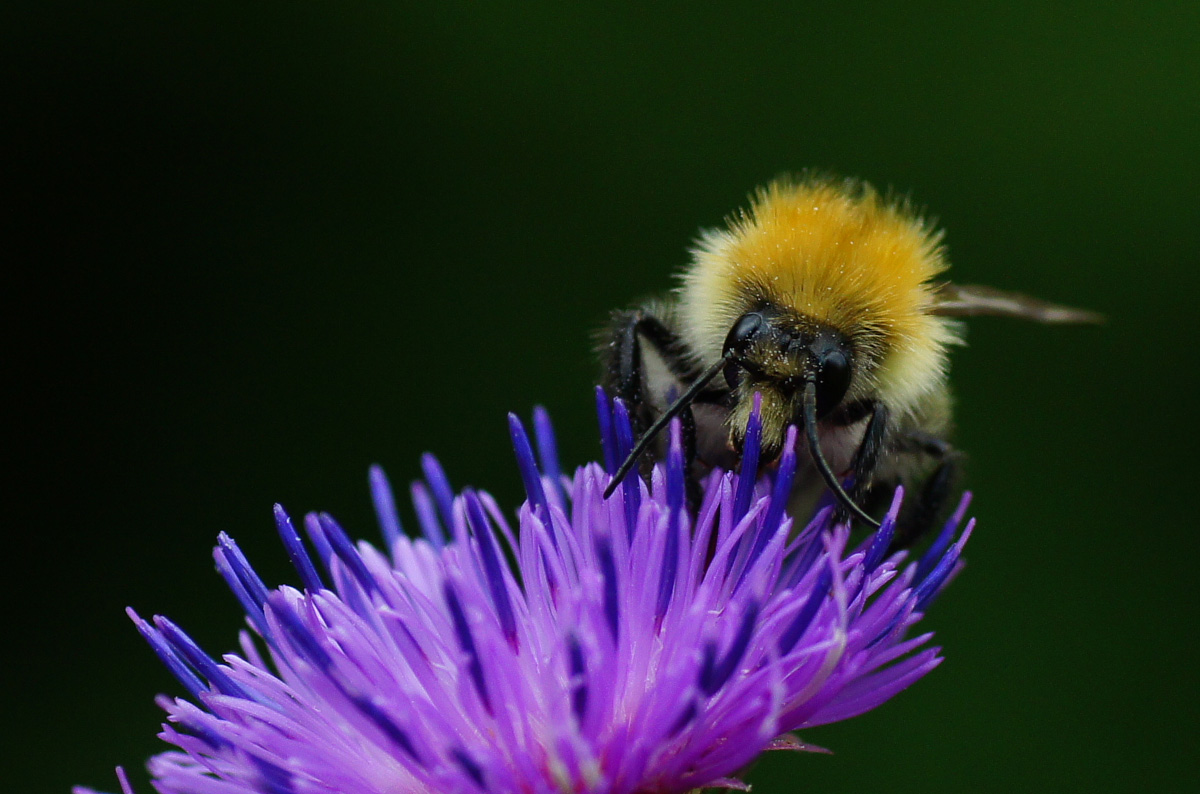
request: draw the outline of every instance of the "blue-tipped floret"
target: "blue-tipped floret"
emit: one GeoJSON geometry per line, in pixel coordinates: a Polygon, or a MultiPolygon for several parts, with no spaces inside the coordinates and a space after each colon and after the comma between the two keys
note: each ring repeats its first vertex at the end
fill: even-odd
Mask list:
{"type": "Polygon", "coordinates": [[[751,414],[748,423],[742,451],[742,460],[738,484],[735,496],[733,520],[735,524],[743,519],[750,508],[758,474],[758,467],[761,448],[761,394],[756,392],[751,414]]]}
{"type": "Polygon", "coordinates": [[[208,681],[209,686],[221,693],[258,702],[265,702],[255,694],[231,679],[216,661],[203,651],[195,641],[174,623],[163,616],[157,615],[152,620],[165,639],[188,664],[201,676],[208,681]]]}
{"type": "Polygon", "coordinates": [[[604,470],[611,476],[615,473],[618,466],[616,437],[612,425],[612,410],[611,403],[606,392],[602,386],[596,386],[595,391],[596,410],[598,418],[604,470]]]}
{"type": "Polygon", "coordinates": [[[344,691],[344,687],[339,686],[358,711],[368,718],[389,740],[419,763],[423,763],[420,755],[417,751],[407,731],[398,726],[388,715],[367,697],[360,695],[350,695],[344,691]]]}
{"type": "MultiPolygon", "coordinates": [[[[788,427],[785,437],[784,446],[779,465],[772,487],[771,502],[763,522],[762,535],[769,537],[779,530],[783,519],[784,511],[788,504],[794,483],[797,466],[797,451],[798,431],[794,425],[788,427]]],[[[756,544],[760,551],[767,541],[761,541],[756,544]]],[[[756,555],[752,555],[751,560],[756,559],[756,555]]]]}
{"type": "Polygon", "coordinates": [[[304,587],[310,592],[315,593],[325,587],[306,549],[289,516],[281,505],[277,504],[273,508],[278,533],[284,545],[289,558],[299,574],[304,587]]]}
{"type": "Polygon", "coordinates": [[[699,678],[699,686],[705,694],[711,696],[722,687],[733,673],[741,660],[749,644],[758,615],[759,606],[757,602],[752,601],[747,604],[736,634],[720,661],[716,661],[716,646],[711,643],[706,646],[704,659],[699,678]]]}
{"type": "Polygon", "coordinates": [[[454,496],[453,489],[445,472],[437,458],[430,453],[426,453],[421,456],[421,465],[425,480],[434,499],[443,526],[453,526],[453,504],[454,496]]]}
{"type": "Polygon", "coordinates": [[[477,494],[472,490],[464,490],[464,498],[467,520],[479,546],[489,590],[499,618],[505,638],[515,647],[517,642],[517,633],[516,622],[504,574],[504,566],[493,530],[477,494]]]}
{"type": "Polygon", "coordinates": [[[298,652],[299,656],[313,664],[324,673],[328,674],[333,666],[333,659],[303,623],[299,615],[295,613],[282,592],[278,591],[269,598],[269,608],[279,623],[288,640],[298,652]]]}
{"type": "Polygon", "coordinates": [[[552,529],[552,514],[543,486],[541,477],[527,433],[519,418],[511,412],[508,417],[510,433],[521,477],[529,502],[547,528],[551,530],[550,535],[557,547],[557,540],[552,529]]]}
{"type": "Polygon", "coordinates": [[[214,548],[213,555],[218,571],[226,582],[251,621],[261,634],[265,632],[266,626],[263,606],[268,592],[261,580],[251,567],[232,539],[224,533],[218,535],[218,546],[214,548]]]}
{"type": "Polygon", "coordinates": [[[437,514],[437,509],[428,487],[423,481],[418,480],[411,483],[410,492],[414,509],[423,535],[435,549],[443,549],[445,542],[445,533],[437,514]]]}
{"type": "Polygon", "coordinates": [[[383,469],[377,465],[372,465],[369,470],[369,482],[372,500],[376,515],[387,549],[392,549],[400,538],[404,536],[404,529],[397,510],[393,491],[383,469]]]}
{"type": "Polygon", "coordinates": [[[358,583],[364,593],[370,593],[378,589],[378,583],[367,567],[361,556],[346,532],[328,513],[321,513],[318,517],[322,531],[332,547],[334,555],[342,562],[358,583]]]}
{"type": "MultiPolygon", "coordinates": [[[[613,398],[613,426],[616,442],[617,460],[625,460],[632,451],[635,441],[629,413],[624,401],[619,398],[613,398]]],[[[640,478],[636,476],[626,476],[620,485],[624,506],[624,512],[627,530],[631,538],[636,534],[637,518],[641,501],[641,485],[640,478]]]]}
{"type": "Polygon", "coordinates": [[[306,533],[326,574],[332,576],[333,549],[323,529],[318,515],[311,512],[305,515],[304,526],[306,533]]]}
{"type": "Polygon", "coordinates": [[[483,769],[466,751],[461,748],[455,748],[450,751],[450,755],[462,770],[467,774],[480,790],[487,791],[486,782],[483,769]]]}
{"type": "Polygon", "coordinates": [[[582,722],[586,716],[588,699],[587,672],[585,658],[577,637],[572,633],[567,637],[568,657],[568,670],[571,681],[571,696],[572,710],[577,720],[582,722]]]}
{"type": "Polygon", "coordinates": [[[450,614],[456,636],[461,649],[467,657],[467,669],[485,710],[490,714],[494,713],[480,658],[471,630],[453,585],[448,581],[444,584],[443,592],[450,614]]]}
{"type": "Polygon", "coordinates": [[[884,559],[886,554],[892,543],[895,533],[897,515],[903,498],[904,490],[902,486],[896,488],[892,503],[882,522],[880,527],[874,534],[869,545],[863,565],[866,573],[872,573],[884,559]]]}
{"type": "Polygon", "coordinates": [[[972,498],[972,493],[966,492],[962,496],[954,513],[946,522],[938,536],[925,552],[918,563],[916,574],[916,579],[920,581],[926,578],[930,572],[942,557],[944,553],[954,539],[957,528],[961,526],[972,498]]]}
{"type": "MultiPolygon", "coordinates": [[[[829,569],[824,569],[819,575],[818,579],[808,598],[800,610],[780,635],[777,647],[780,655],[785,655],[790,652],[797,642],[801,639],[828,595],[832,584],[832,575],[829,569]]],[[[819,545],[815,542],[811,545],[819,545]]]]}
{"type": "Polygon", "coordinates": [[[961,551],[973,530],[975,522],[973,518],[967,525],[958,539],[943,555],[937,564],[916,586],[916,610],[924,610],[933,599],[940,591],[948,579],[955,571],[960,561],[961,551]]]}
{"type": "Polygon", "coordinates": [[[620,637],[618,590],[618,584],[615,562],[612,549],[611,541],[606,537],[598,535],[595,539],[596,552],[604,584],[604,612],[614,643],[618,642],[620,637]]]}
{"type": "Polygon", "coordinates": [[[533,418],[533,427],[539,462],[543,476],[551,482],[556,496],[559,502],[565,502],[565,494],[563,490],[562,473],[557,451],[557,444],[551,420],[547,411],[543,406],[538,405],[534,407],[533,418]]]}
{"type": "Polygon", "coordinates": [[[679,560],[680,532],[687,530],[682,520],[685,497],[685,478],[681,423],[677,419],[672,422],[670,430],[670,445],[666,469],[668,516],[664,541],[656,605],[656,618],[661,621],[671,601],[675,585],[679,560]]]}
{"type": "Polygon", "coordinates": [[[784,510],[789,500],[796,469],[796,447],[797,431],[794,425],[787,430],[784,449],[772,489],[771,501],[761,525],[754,538],[753,544],[739,574],[736,586],[740,587],[762,553],[782,526],[784,510]]]}
{"type": "Polygon", "coordinates": [[[127,608],[126,612],[141,635],[146,641],[156,655],[193,698],[199,700],[202,694],[207,691],[207,685],[196,674],[157,628],[141,618],[132,608],[127,608]]]}

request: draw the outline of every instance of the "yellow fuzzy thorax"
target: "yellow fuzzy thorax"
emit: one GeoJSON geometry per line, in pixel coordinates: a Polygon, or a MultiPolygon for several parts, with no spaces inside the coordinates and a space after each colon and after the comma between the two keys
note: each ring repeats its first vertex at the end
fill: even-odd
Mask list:
{"type": "Polygon", "coordinates": [[[954,323],[930,314],[936,285],[930,281],[947,268],[941,243],[941,233],[900,202],[881,199],[875,191],[862,183],[808,178],[799,181],[777,180],[757,192],[749,208],[729,220],[727,228],[704,232],[693,251],[693,264],[684,272],[679,304],[681,327],[690,345],[708,362],[716,359],[731,325],[744,313],[767,301],[802,318],[833,326],[852,340],[859,360],[850,397],[884,394],[895,409],[910,411],[945,382],[946,345],[956,340],[954,323]]]}

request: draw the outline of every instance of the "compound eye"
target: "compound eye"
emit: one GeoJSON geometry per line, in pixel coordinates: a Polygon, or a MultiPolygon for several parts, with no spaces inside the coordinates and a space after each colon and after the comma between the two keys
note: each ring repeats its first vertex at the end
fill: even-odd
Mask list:
{"type": "Polygon", "coordinates": [[[817,413],[819,418],[833,411],[841,402],[849,388],[851,377],[850,361],[843,352],[834,350],[827,353],[821,358],[816,385],[817,413]]]}
{"type": "Polygon", "coordinates": [[[732,326],[725,340],[723,348],[723,355],[728,354],[732,349],[738,358],[747,351],[756,337],[760,335],[766,326],[766,319],[758,312],[750,312],[741,316],[732,326]]]}

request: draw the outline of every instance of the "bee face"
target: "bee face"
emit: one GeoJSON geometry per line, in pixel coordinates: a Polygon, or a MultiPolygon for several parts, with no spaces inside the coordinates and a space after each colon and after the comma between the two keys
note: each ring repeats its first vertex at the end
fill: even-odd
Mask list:
{"type": "Polygon", "coordinates": [[[817,416],[822,419],[840,406],[850,388],[856,359],[852,344],[847,336],[831,326],[767,304],[742,315],[731,328],[724,343],[723,354],[728,358],[723,373],[733,401],[729,425],[732,446],[740,453],[744,441],[748,419],[755,393],[762,396],[763,452],[766,461],[778,455],[786,425],[801,423],[802,389],[808,381],[816,384],[817,416]]]}

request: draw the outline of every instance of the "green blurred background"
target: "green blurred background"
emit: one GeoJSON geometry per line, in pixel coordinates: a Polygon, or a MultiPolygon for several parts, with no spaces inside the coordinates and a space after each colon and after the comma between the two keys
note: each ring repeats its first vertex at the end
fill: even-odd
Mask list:
{"type": "Polygon", "coordinates": [[[1197,791],[1197,527],[1193,518],[1196,371],[1193,363],[1200,245],[1196,150],[1200,135],[1200,7],[1194,2],[1142,4],[947,3],[827,4],[768,10],[741,5],[505,3],[123,3],[10,5],[0,12],[7,91],[4,156],[8,427],[6,652],[4,661],[5,789],[61,793],[76,781],[113,789],[112,765],[133,766],[140,793],[149,792],[139,761],[159,749],[154,693],[179,691],[122,615],[123,606],[169,614],[213,651],[232,648],[240,616],[208,556],[217,531],[233,533],[270,582],[295,582],[274,535],[269,506],[330,510],[358,534],[375,537],[366,488],[366,466],[379,461],[401,485],[417,475],[420,452],[438,451],[456,484],[478,484],[512,505],[520,494],[503,415],[548,406],[570,462],[595,455],[590,334],[611,309],[667,289],[693,235],[742,203],[749,189],[780,172],[815,166],[908,191],[945,225],[955,278],[1027,291],[1107,312],[1107,327],[1054,329],[981,319],[954,361],[960,425],[980,527],[969,548],[969,568],[931,614],[948,661],[932,675],[873,714],[804,735],[836,755],[771,757],[750,775],[756,791],[1197,791]]]}

